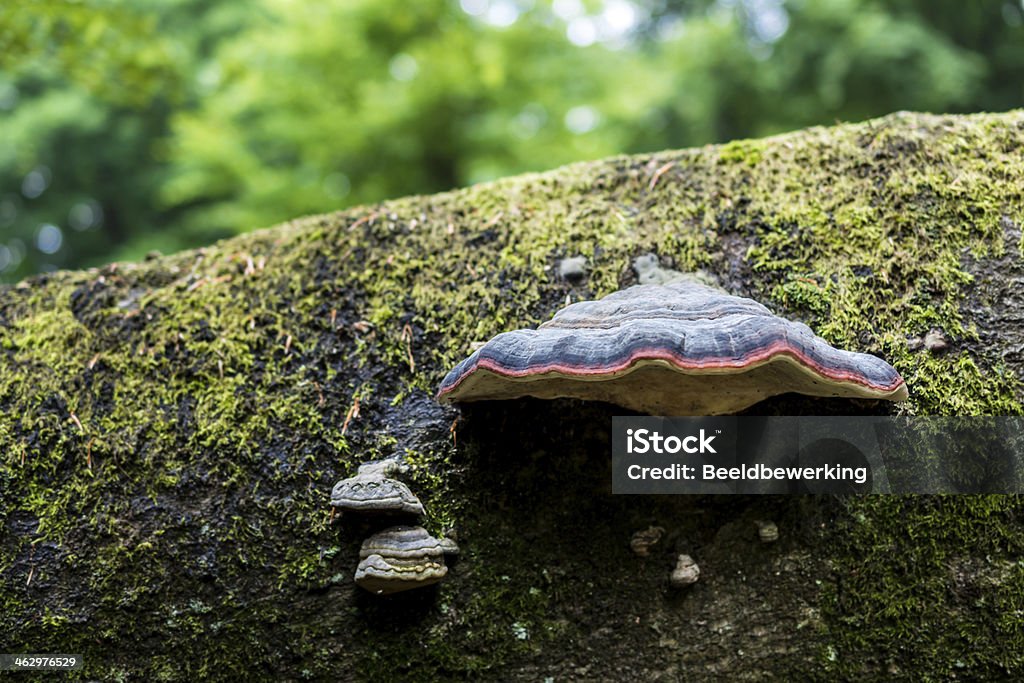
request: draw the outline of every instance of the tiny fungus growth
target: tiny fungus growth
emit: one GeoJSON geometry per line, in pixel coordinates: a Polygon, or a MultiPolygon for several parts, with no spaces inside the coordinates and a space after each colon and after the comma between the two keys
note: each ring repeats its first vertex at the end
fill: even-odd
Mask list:
{"type": "Polygon", "coordinates": [[[632,535],[630,545],[631,549],[637,556],[646,557],[650,554],[650,549],[660,541],[665,532],[665,528],[658,526],[650,526],[645,530],[637,531],[632,535]]]}
{"type": "Polygon", "coordinates": [[[779,537],[779,531],[777,525],[771,521],[755,520],[755,524],[757,528],[759,539],[765,543],[769,543],[777,541],[779,537]]]}
{"type": "Polygon", "coordinates": [[[352,511],[367,514],[405,514],[423,516],[424,509],[420,501],[405,484],[388,476],[400,471],[400,466],[394,461],[376,461],[361,465],[355,476],[339,481],[334,487],[331,494],[331,505],[343,511],[352,511]]]}
{"type": "Polygon", "coordinates": [[[447,402],[506,399],[530,396],[541,398],[568,397],[609,402],[639,412],[658,415],[706,415],[734,413],[768,397],[792,391],[813,396],[905,400],[909,394],[904,380],[894,368],[876,356],[835,349],[804,325],[778,317],[754,300],[729,295],[699,282],[686,280],[657,284],[640,284],[611,294],[599,300],[578,302],[562,309],[536,330],[518,330],[497,335],[450,371],[441,383],[437,400],[447,402]]]}
{"type": "Polygon", "coordinates": [[[677,563],[670,576],[670,582],[673,587],[684,587],[694,584],[698,580],[700,573],[699,567],[690,555],[680,554],[677,559],[677,563]]]}
{"type": "Polygon", "coordinates": [[[923,345],[925,349],[934,354],[938,354],[947,350],[948,346],[948,340],[941,330],[937,329],[932,329],[924,336],[923,345]]]}
{"type": "Polygon", "coordinates": [[[563,258],[558,265],[558,273],[560,278],[573,282],[581,281],[586,275],[587,261],[586,257],[582,256],[563,258]]]}
{"type": "Polygon", "coordinates": [[[376,594],[390,594],[435,584],[445,577],[447,570],[444,561],[444,547],[440,540],[432,536],[423,527],[396,526],[372,535],[363,542],[360,552],[360,562],[355,573],[355,581],[361,588],[376,594]]]}

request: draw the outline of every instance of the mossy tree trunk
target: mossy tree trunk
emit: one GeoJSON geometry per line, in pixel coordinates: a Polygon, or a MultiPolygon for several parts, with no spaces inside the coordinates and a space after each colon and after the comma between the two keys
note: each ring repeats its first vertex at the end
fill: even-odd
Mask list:
{"type": "MultiPolygon", "coordinates": [[[[84,272],[47,274],[0,290],[0,651],[82,653],[88,678],[145,680],[256,679],[389,680],[395,675],[536,680],[710,677],[728,679],[866,677],[909,679],[1024,675],[1024,504],[1016,497],[613,497],[610,493],[610,406],[521,400],[454,410],[432,402],[433,387],[476,340],[543,321],[566,300],[601,296],[632,282],[630,260],[650,251],[675,268],[709,270],[729,289],[805,322],[837,346],[884,355],[907,377],[912,399],[897,410],[917,414],[1021,414],[1024,401],[1019,375],[1024,361],[1020,224],[1024,213],[1024,112],[964,117],[910,115],[706,148],[592,162],[435,196],[410,198],[298,221],[178,255],[84,272]],[[327,501],[331,486],[363,461],[398,454],[410,465],[409,482],[427,506],[429,530],[456,529],[464,553],[440,588],[380,599],[364,594],[351,583],[364,526],[356,519],[332,519],[327,501]],[[671,592],[666,579],[679,551],[695,556],[702,580],[686,592],[671,592]],[[629,535],[654,523],[669,531],[649,558],[630,552],[629,535]],[[906,339],[940,328],[951,345],[942,356],[909,349],[906,339]],[[588,257],[589,274],[577,285],[558,280],[556,263],[574,254],[588,257]],[[782,532],[777,544],[758,544],[754,519],[774,519],[782,532]]],[[[806,414],[879,410],[873,405],[784,397],[754,410],[806,414]]]]}

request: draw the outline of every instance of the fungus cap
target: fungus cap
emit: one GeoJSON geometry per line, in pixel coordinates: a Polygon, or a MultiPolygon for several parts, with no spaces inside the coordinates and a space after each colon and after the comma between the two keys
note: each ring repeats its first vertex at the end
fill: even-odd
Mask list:
{"type": "Polygon", "coordinates": [[[439,540],[441,549],[444,555],[456,556],[460,554],[460,549],[457,543],[454,539],[448,537],[444,537],[439,540]]]}
{"type": "Polygon", "coordinates": [[[754,300],[729,295],[710,286],[688,281],[657,285],[637,285],[596,300],[569,304],[536,330],[518,330],[497,335],[450,371],[440,386],[437,399],[442,402],[508,399],[529,396],[541,398],[567,397],[610,402],[640,412],[664,415],[703,415],[736,413],[767,397],[792,391],[813,396],[905,400],[908,394],[904,380],[894,368],[876,356],[835,349],[803,324],[782,319],[754,300]]]}
{"type": "Polygon", "coordinates": [[[331,505],[342,510],[364,513],[381,513],[423,515],[424,509],[420,501],[403,482],[385,476],[387,470],[371,462],[370,466],[363,465],[355,476],[339,481],[331,491],[331,505]]]}
{"type": "Polygon", "coordinates": [[[422,528],[400,526],[387,529],[371,536],[364,541],[360,551],[360,562],[355,573],[355,582],[364,589],[376,594],[389,594],[426,586],[439,582],[447,574],[441,542],[422,528]]]}
{"type": "Polygon", "coordinates": [[[415,526],[394,526],[377,533],[369,537],[363,542],[360,552],[360,558],[363,559],[373,554],[381,555],[390,558],[406,559],[420,557],[441,557],[444,551],[440,540],[432,536],[423,527],[415,526]]]}

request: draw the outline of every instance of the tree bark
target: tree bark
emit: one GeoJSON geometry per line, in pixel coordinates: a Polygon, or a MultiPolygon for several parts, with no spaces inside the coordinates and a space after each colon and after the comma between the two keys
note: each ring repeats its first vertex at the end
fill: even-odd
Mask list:
{"type": "MultiPolygon", "coordinates": [[[[836,346],[883,355],[907,378],[912,399],[892,411],[914,414],[1021,414],[1024,335],[1020,226],[1024,210],[1024,112],[959,117],[906,114],[754,141],[591,162],[434,196],[410,198],[297,221],[173,256],[94,270],[41,275],[0,291],[0,651],[81,653],[89,680],[374,680],[460,678],[503,680],[993,679],[1024,673],[1023,505],[1016,496],[902,497],[763,497],[613,496],[610,492],[610,418],[622,409],[583,402],[524,400],[449,408],[432,401],[437,382],[478,340],[543,321],[566,301],[601,296],[633,282],[631,259],[651,251],[668,267],[709,272],[728,289],[805,322],[836,346]],[[352,584],[359,544],[380,522],[330,514],[329,490],[362,462],[397,455],[409,465],[407,481],[426,506],[429,531],[454,530],[463,551],[440,586],[379,599],[352,584]],[[702,568],[698,584],[674,591],[667,580],[679,552],[691,555],[702,568]],[[630,552],[630,535],[655,524],[667,534],[645,559],[630,552]],[[906,341],[935,328],[949,340],[944,355],[915,350],[906,341]],[[580,254],[589,260],[582,283],[559,280],[558,260],[580,254]],[[759,543],[755,519],[776,521],[781,539],[759,543]]],[[[758,405],[753,412],[803,414],[890,410],[877,404],[787,396],[758,405]]]]}

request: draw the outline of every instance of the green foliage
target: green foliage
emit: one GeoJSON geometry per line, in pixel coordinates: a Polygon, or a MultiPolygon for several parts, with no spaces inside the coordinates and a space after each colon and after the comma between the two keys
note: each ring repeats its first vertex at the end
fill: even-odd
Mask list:
{"type": "MultiPolygon", "coordinates": [[[[162,192],[167,206],[196,206],[185,219],[187,225],[243,229],[349,203],[363,203],[416,191],[440,191],[489,174],[539,166],[521,159],[531,151],[511,149],[508,112],[530,102],[538,83],[566,87],[585,66],[586,53],[558,50],[550,59],[539,59],[560,38],[554,31],[522,22],[504,32],[484,28],[439,0],[415,4],[367,1],[323,2],[310,12],[294,12],[290,3],[263,2],[268,15],[248,32],[224,44],[218,54],[219,83],[197,109],[177,116],[171,152],[175,173],[162,192]],[[530,63],[515,64],[519,54],[538,55],[538,64],[558,72],[540,75],[530,63]],[[338,26],[366,28],[339,34],[338,26]]],[[[558,164],[587,153],[574,148],[544,162],[558,164]]],[[[607,145],[592,151],[599,155],[615,151],[607,145]]]]}
{"type": "MultiPolygon", "coordinates": [[[[0,278],[10,281],[41,268],[95,264],[114,258],[138,258],[151,249],[170,251],[301,215],[409,194],[437,191],[588,158],[701,144],[907,109],[959,111],[1020,106],[1022,101],[1024,14],[1016,4],[994,0],[974,3],[837,0],[633,1],[632,30],[607,34],[606,3],[471,2],[484,13],[471,16],[455,1],[333,0],[298,5],[280,0],[205,2],[198,0],[13,0],[0,11],[0,278]],[[56,253],[44,253],[40,230],[47,223],[62,231],[56,253]],[[487,13],[499,5],[512,12],[512,23],[487,13]]],[[[726,149],[755,165],[757,150],[726,149]]]]}
{"type": "MultiPolygon", "coordinates": [[[[165,90],[176,74],[171,47],[159,32],[157,20],[141,2],[132,7],[110,0],[8,0],[0,13],[0,69],[17,73],[22,70],[50,66],[71,80],[110,100],[144,106],[166,94],[165,90]]],[[[165,0],[161,4],[166,9],[174,0],[165,0]]]]}

